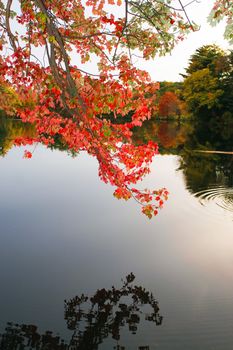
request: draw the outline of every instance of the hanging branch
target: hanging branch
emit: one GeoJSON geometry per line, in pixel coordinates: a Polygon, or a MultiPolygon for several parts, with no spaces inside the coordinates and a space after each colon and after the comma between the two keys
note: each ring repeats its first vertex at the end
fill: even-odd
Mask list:
{"type": "Polygon", "coordinates": [[[57,27],[56,26],[52,17],[49,13],[43,1],[44,0],[36,0],[34,1],[46,17],[46,26],[50,40],[49,45],[50,43],[50,57],[48,56],[52,71],[54,72],[56,81],[60,87],[64,87],[62,81],[63,79],[59,73],[59,69],[56,62],[55,55],[55,45],[52,41],[54,37],[58,45],[65,67],[66,81],[65,88],[70,98],[77,98],[82,111],[80,112],[85,113],[86,107],[79,93],[76,85],[72,77],[70,70],[70,64],[68,55],[65,48],[65,44],[63,39],[57,27]]]}

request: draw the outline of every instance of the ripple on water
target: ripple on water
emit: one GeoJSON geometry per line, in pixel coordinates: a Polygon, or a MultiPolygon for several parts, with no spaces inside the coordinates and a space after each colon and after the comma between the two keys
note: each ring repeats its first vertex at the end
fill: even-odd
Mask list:
{"type": "Polygon", "coordinates": [[[216,218],[216,215],[221,217],[224,212],[233,222],[233,188],[231,187],[218,186],[216,185],[217,186],[212,186],[194,193],[193,194],[200,204],[207,210],[208,210],[208,214],[214,215],[216,218]]]}

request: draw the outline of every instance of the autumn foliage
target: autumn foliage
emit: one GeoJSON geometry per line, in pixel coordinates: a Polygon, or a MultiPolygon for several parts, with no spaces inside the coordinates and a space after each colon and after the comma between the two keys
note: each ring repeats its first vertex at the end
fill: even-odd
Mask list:
{"type": "Polygon", "coordinates": [[[159,101],[159,111],[158,109],[159,116],[163,117],[176,116],[180,114],[181,110],[181,103],[177,96],[172,92],[166,91],[161,97],[159,101]]]}
{"type": "MultiPolygon", "coordinates": [[[[189,19],[183,5],[178,9],[172,7],[169,1],[153,1],[145,2],[113,0],[89,0],[85,1],[57,0],[0,0],[0,84],[7,90],[4,94],[15,99],[13,104],[6,104],[4,99],[0,99],[0,108],[11,114],[15,114],[24,122],[34,123],[38,135],[32,141],[52,145],[57,138],[70,150],[77,152],[85,151],[99,161],[99,176],[104,182],[109,183],[116,188],[114,195],[118,198],[128,199],[134,197],[142,206],[142,211],[150,218],[162,205],[168,194],[165,189],[148,191],[142,191],[135,188],[136,183],[149,173],[149,166],[153,157],[158,151],[157,144],[152,142],[142,146],[135,146],[131,141],[132,127],[141,125],[143,121],[150,118],[155,109],[156,92],[159,86],[152,82],[147,72],[135,68],[133,64],[134,55],[141,55],[146,59],[153,58],[157,53],[164,54],[170,51],[179,40],[183,40],[185,34],[190,30],[195,30],[194,24],[189,19]],[[97,73],[86,71],[85,64],[89,62],[95,64],[98,69],[97,73]],[[130,121],[121,124],[114,122],[120,117],[130,116],[130,121]]],[[[31,154],[27,152],[23,157],[30,158],[31,154]]],[[[17,140],[17,144],[26,142],[23,140],[17,140]]]]}

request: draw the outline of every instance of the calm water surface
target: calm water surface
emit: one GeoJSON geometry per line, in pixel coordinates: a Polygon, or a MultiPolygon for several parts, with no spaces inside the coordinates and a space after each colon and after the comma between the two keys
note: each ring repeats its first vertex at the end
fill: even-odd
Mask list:
{"type": "MultiPolygon", "coordinates": [[[[233,342],[233,206],[232,155],[207,156],[202,154],[191,157],[187,150],[182,154],[165,154],[155,157],[151,173],[140,186],[154,188],[167,187],[171,195],[164,208],[155,219],[149,221],[142,215],[136,203],[119,201],[112,196],[112,188],[100,182],[96,161],[83,154],[74,159],[63,152],[54,151],[38,146],[31,160],[22,159],[23,148],[12,148],[0,161],[0,304],[0,333],[4,333],[8,321],[13,323],[7,330],[17,329],[13,324],[37,325],[40,335],[48,330],[60,335],[68,345],[75,332],[68,329],[64,314],[64,300],[83,294],[93,295],[98,288],[122,287],[121,279],[132,271],[136,276],[135,283],[152,292],[158,302],[160,313],[163,317],[161,325],[145,320],[147,310],[142,309],[141,322],[137,322],[137,332],[132,332],[127,323],[120,328],[120,339],[116,340],[106,334],[99,345],[89,338],[90,344],[73,348],[108,350],[121,346],[128,350],[134,349],[167,350],[231,350],[233,342]]],[[[1,345],[0,350],[17,349],[32,349],[33,345],[18,348],[21,339],[7,345],[1,345]]],[[[53,345],[47,349],[59,349],[53,345]]]]}

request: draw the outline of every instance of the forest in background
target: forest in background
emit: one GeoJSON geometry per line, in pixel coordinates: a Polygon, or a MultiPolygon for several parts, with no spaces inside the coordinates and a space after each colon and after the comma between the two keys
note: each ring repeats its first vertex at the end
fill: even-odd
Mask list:
{"type": "Polygon", "coordinates": [[[183,77],[183,82],[161,82],[158,92],[158,107],[157,116],[161,118],[194,118],[201,114],[207,121],[213,119],[217,122],[224,123],[232,122],[233,118],[233,51],[226,52],[216,45],[205,45],[196,50],[189,60],[189,64],[183,77]]]}

